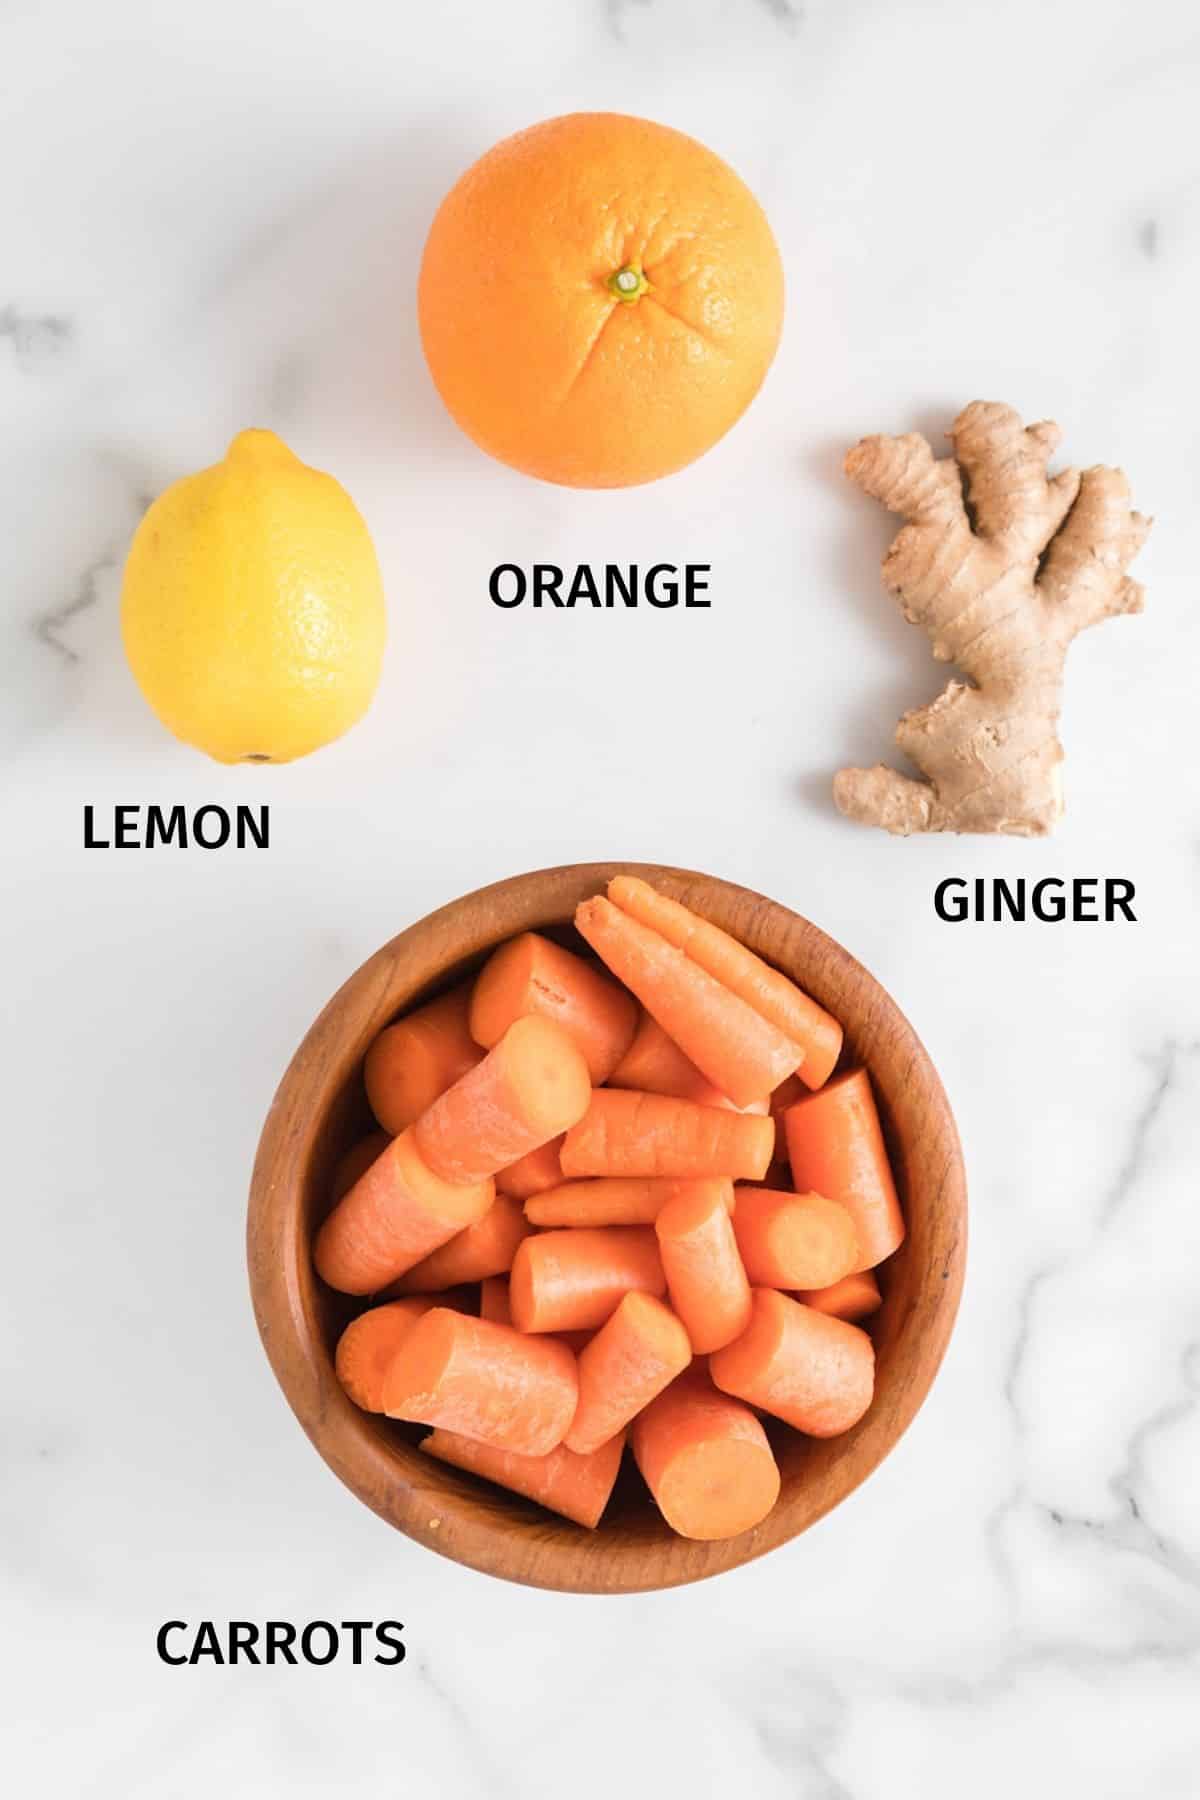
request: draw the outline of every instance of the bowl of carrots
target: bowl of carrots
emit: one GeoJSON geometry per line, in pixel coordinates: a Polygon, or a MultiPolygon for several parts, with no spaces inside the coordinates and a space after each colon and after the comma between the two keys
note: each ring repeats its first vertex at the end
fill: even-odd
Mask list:
{"type": "Polygon", "coordinates": [[[359,1498],[408,1536],[482,1572],[563,1591],[626,1592],[669,1587],[725,1571],[787,1542],[830,1511],[878,1466],[911,1422],[941,1363],[957,1310],[965,1256],[967,1186],[955,1124],[938,1076],[913,1029],[876,981],[830,937],[774,901],[713,877],[656,865],[588,864],[527,873],[463,897],[402,932],[354,973],[314,1023],[284,1075],[264,1127],[252,1180],[247,1237],[252,1296],[263,1344],[288,1402],[324,1460],[359,1498]]]}

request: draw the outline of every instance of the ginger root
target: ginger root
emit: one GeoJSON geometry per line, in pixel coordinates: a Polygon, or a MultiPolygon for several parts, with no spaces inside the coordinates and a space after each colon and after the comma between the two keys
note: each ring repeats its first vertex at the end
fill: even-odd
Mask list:
{"type": "Polygon", "coordinates": [[[1078,631],[1109,616],[1142,610],[1144,590],[1124,572],[1146,538],[1152,521],[1131,510],[1127,479],[1118,468],[1069,469],[1049,478],[1045,469],[1062,434],[1051,421],[1024,427],[1017,413],[1004,405],[975,401],[958,416],[950,432],[954,456],[937,460],[922,435],[866,437],[849,453],[844,468],[854,482],[906,520],[883,561],[883,580],[909,620],[929,633],[935,659],[953,662],[967,679],[951,681],[931,704],[903,715],[895,741],[927,779],[915,780],[884,767],[841,770],[834,780],[835,803],[846,816],[902,835],[942,830],[1040,836],[1050,832],[1062,813],[1061,748],[1057,733],[1065,651],[1078,631]]]}

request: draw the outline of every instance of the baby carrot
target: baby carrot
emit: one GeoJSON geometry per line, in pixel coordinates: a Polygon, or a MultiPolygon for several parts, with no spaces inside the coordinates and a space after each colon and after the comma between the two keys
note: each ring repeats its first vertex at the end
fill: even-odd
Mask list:
{"type": "Polygon", "coordinates": [[[512,1323],[508,1294],[508,1281],[505,1275],[485,1277],[480,1283],[479,1316],[484,1319],[508,1325],[512,1323]]]}
{"type": "Polygon", "coordinates": [[[800,1065],[804,1050],[677,947],[602,896],[582,901],[575,914],[576,928],[607,965],[635,995],[708,1080],[739,1107],[758,1101],[800,1065]]]}
{"type": "Polygon", "coordinates": [[[818,1192],[842,1204],[852,1217],[858,1241],[858,1258],[851,1273],[874,1267],[893,1253],[904,1239],[905,1227],[868,1075],[863,1068],[838,1077],[818,1094],[810,1095],[786,1110],[784,1121],[793,1181],[797,1190],[818,1192]]]}
{"type": "Polygon", "coordinates": [[[610,1177],[562,1182],[559,1186],[545,1193],[533,1196],[525,1202],[525,1216],[531,1224],[540,1227],[592,1227],[652,1224],[662,1207],[675,1191],[677,1183],[670,1179],[610,1177]]]}
{"type": "Polygon", "coordinates": [[[649,1013],[643,1010],[634,1038],[628,1050],[609,1078],[610,1086],[662,1094],[715,1106],[731,1104],[726,1097],[695,1065],[649,1013]]]}
{"type": "Polygon", "coordinates": [[[628,1293],[578,1357],[579,1405],[565,1440],[566,1447],[582,1455],[590,1454],[612,1439],[692,1361],[692,1349],[686,1329],[674,1313],[657,1298],[637,1291],[628,1293]]]}
{"type": "Polygon", "coordinates": [[[593,1083],[599,1085],[606,1081],[629,1046],[635,1029],[638,1008],[629,994],[579,956],[535,932],[526,932],[506,942],[492,954],[478,977],[471,1000],[470,1029],[477,1042],[490,1049],[517,1018],[534,1014],[551,1020],[567,1032],[583,1054],[593,1083]]]}
{"type": "Polygon", "coordinates": [[[717,1349],[739,1335],[747,1324],[751,1310],[750,1287],[740,1258],[731,1217],[731,1183],[719,1180],[679,1182],[676,1195],[661,1209],[655,1227],[671,1302],[687,1330],[694,1352],[701,1355],[717,1349]]]}
{"type": "Polygon", "coordinates": [[[391,1140],[386,1131],[376,1131],[361,1139],[343,1154],[335,1164],[331,1184],[332,1199],[336,1202],[351,1188],[388,1145],[391,1140]]]}
{"type": "Polygon", "coordinates": [[[640,1414],[632,1427],[632,1443],[636,1462],[666,1522],[682,1536],[700,1541],[734,1537],[760,1524],[774,1505],[780,1489],[779,1471],[763,1427],[751,1409],[717,1391],[702,1369],[693,1365],[640,1414]]]}
{"type": "Polygon", "coordinates": [[[423,1295],[403,1298],[370,1308],[351,1321],[340,1336],[335,1353],[335,1373],[348,1396],[362,1409],[371,1412],[382,1412],[384,1376],[393,1356],[417,1319],[435,1306],[450,1304],[451,1296],[423,1295]]]}
{"type": "Polygon", "coordinates": [[[533,1456],[546,1455],[562,1441],[573,1417],[579,1396],[574,1354],[554,1339],[528,1337],[504,1324],[462,1315],[437,1306],[414,1323],[389,1364],[384,1381],[384,1411],[390,1417],[444,1427],[508,1451],[533,1456]]]}
{"type": "Polygon", "coordinates": [[[372,1111],[386,1131],[397,1134],[407,1129],[436,1098],[483,1058],[467,1027],[471,984],[463,984],[384,1029],[368,1049],[364,1065],[364,1082],[372,1111]]]}
{"type": "Polygon", "coordinates": [[[553,1230],[526,1238],[517,1250],[510,1277],[509,1294],[513,1323],[521,1332],[538,1333],[595,1329],[607,1320],[627,1292],[638,1291],[663,1296],[665,1283],[654,1231],[644,1227],[553,1230]]]}
{"type": "Polygon", "coordinates": [[[337,1203],[320,1228],[314,1243],[314,1261],[318,1274],[331,1287],[354,1295],[376,1292],[484,1214],[494,1201],[494,1187],[490,1178],[467,1185],[453,1184],[435,1175],[418,1154],[411,1129],[393,1140],[337,1203]]]}
{"type": "Polygon", "coordinates": [[[858,1259],[858,1245],[853,1220],[845,1207],[816,1193],[800,1194],[744,1186],[739,1192],[733,1229],[748,1279],[755,1286],[791,1289],[826,1287],[848,1275],[858,1259]]]}
{"type": "Polygon", "coordinates": [[[495,1178],[497,1190],[521,1201],[563,1183],[563,1176],[559,1160],[559,1152],[562,1140],[559,1136],[527,1154],[506,1168],[498,1171],[495,1178]]]}
{"type": "Polygon", "coordinates": [[[520,1202],[505,1195],[497,1195],[492,1205],[483,1216],[407,1271],[398,1284],[401,1292],[426,1293],[507,1273],[518,1245],[530,1231],[520,1202]]]}
{"type": "Polygon", "coordinates": [[[439,1427],[420,1443],[420,1450],[448,1464],[483,1477],[592,1530],[597,1526],[609,1499],[619,1471],[624,1444],[624,1433],[620,1433],[591,1455],[579,1456],[562,1445],[542,1456],[529,1456],[499,1449],[439,1427]]]}
{"type": "Polygon", "coordinates": [[[839,1281],[820,1289],[800,1291],[794,1296],[798,1301],[814,1310],[851,1322],[855,1322],[874,1313],[882,1304],[878,1282],[870,1270],[847,1275],[839,1281]]]}
{"type": "Polygon", "coordinates": [[[585,1059],[563,1028],[539,1016],[517,1018],[483,1060],[429,1106],[413,1128],[416,1146],[432,1171],[447,1181],[468,1184],[491,1176],[556,1137],[584,1115],[592,1093],[585,1059]]]}
{"type": "Polygon", "coordinates": [[[874,1349],[870,1338],[859,1327],[805,1306],[773,1289],[755,1288],[751,1321],[743,1336],[710,1357],[709,1370],[717,1387],[785,1420],[796,1429],[816,1437],[833,1437],[849,1429],[863,1416],[872,1401],[874,1381],[874,1349]]]}
{"type": "Polygon", "coordinates": [[[841,1051],[843,1030],[837,1020],[785,976],[724,931],[635,877],[619,876],[608,883],[608,898],[625,912],[665,938],[777,1028],[804,1052],[799,1075],[809,1088],[820,1088],[832,1072],[841,1051]]]}
{"type": "Polygon", "coordinates": [[[769,1117],[751,1115],[664,1096],[612,1089],[595,1091],[584,1117],[567,1132],[559,1157],[567,1178],[593,1176],[762,1178],[769,1164],[774,1144],[774,1127],[769,1117]]]}

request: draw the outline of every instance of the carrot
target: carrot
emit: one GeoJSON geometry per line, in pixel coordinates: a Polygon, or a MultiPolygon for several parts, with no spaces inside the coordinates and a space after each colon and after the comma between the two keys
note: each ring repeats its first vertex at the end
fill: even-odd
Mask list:
{"type": "Polygon", "coordinates": [[[636,1462],[667,1524],[689,1539],[712,1540],[736,1536],[759,1525],[774,1505],[780,1491],[780,1473],[761,1423],[749,1408],[717,1391],[702,1369],[694,1367],[683,1374],[638,1416],[631,1431],[636,1462]]]}
{"type": "Polygon", "coordinates": [[[853,1221],[846,1208],[818,1193],[801,1194],[746,1187],[739,1193],[733,1229],[748,1279],[755,1286],[793,1289],[825,1287],[849,1274],[858,1259],[858,1245],[853,1221]]]}
{"type": "Polygon", "coordinates": [[[727,1097],[697,1068],[651,1014],[643,1010],[635,1036],[627,1052],[609,1078],[609,1085],[692,1100],[705,1105],[729,1105],[727,1097]]]}
{"type": "Polygon", "coordinates": [[[555,1230],[526,1238],[517,1250],[510,1277],[509,1293],[513,1324],[522,1332],[538,1333],[596,1329],[608,1319],[626,1293],[638,1291],[661,1297],[666,1287],[654,1232],[645,1226],[601,1229],[555,1230]]]}
{"type": "Polygon", "coordinates": [[[369,1047],[364,1064],[364,1083],[373,1114],[387,1131],[397,1134],[407,1129],[436,1098],[483,1058],[467,1027],[471,984],[463,984],[386,1028],[369,1047]]]}
{"type": "Polygon", "coordinates": [[[335,1354],[335,1373],[345,1392],[356,1405],[369,1412],[381,1412],[384,1375],[396,1350],[417,1319],[437,1303],[435,1298],[411,1297],[369,1309],[350,1322],[339,1338],[335,1354]]]}
{"type": "Polygon", "coordinates": [[[871,1271],[852,1273],[824,1288],[797,1292],[795,1298],[812,1309],[851,1322],[855,1322],[874,1313],[881,1305],[881,1296],[877,1280],[871,1271]]]}
{"type": "Polygon", "coordinates": [[[495,1178],[498,1191],[521,1201],[561,1184],[564,1179],[558,1157],[562,1139],[560,1135],[498,1172],[495,1178]]]}
{"type": "Polygon", "coordinates": [[[629,1292],[578,1357],[579,1405],[564,1442],[568,1448],[582,1455],[590,1454],[610,1441],[692,1361],[692,1349],[685,1326],[661,1300],[642,1292],[629,1292]]]}
{"type": "Polygon", "coordinates": [[[509,1196],[497,1195],[492,1205],[483,1216],[410,1269],[401,1279],[399,1285],[401,1292],[428,1293],[461,1283],[481,1281],[485,1278],[505,1274],[509,1270],[517,1247],[529,1230],[521,1204],[509,1196]]]}
{"type": "Polygon", "coordinates": [[[859,1069],[837,1078],[818,1094],[807,1097],[786,1110],[784,1120],[793,1181],[796,1190],[819,1192],[843,1205],[853,1219],[860,1253],[851,1273],[874,1267],[893,1253],[904,1239],[905,1227],[867,1071],[859,1069]]]}
{"type": "Polygon", "coordinates": [[[439,1427],[421,1442],[419,1450],[455,1467],[486,1478],[592,1530],[597,1526],[616,1482],[624,1445],[624,1433],[620,1433],[592,1455],[580,1456],[561,1445],[543,1456],[529,1456],[501,1450],[439,1427]]]}
{"type": "Polygon", "coordinates": [[[585,1057],[592,1082],[598,1086],[607,1080],[628,1048],[636,1027],[637,1009],[630,995],[577,955],[535,932],[525,932],[503,944],[492,954],[477,979],[471,1001],[469,1029],[477,1042],[490,1050],[516,1019],[533,1014],[552,1020],[568,1033],[585,1057]]]}
{"type": "Polygon", "coordinates": [[[662,1207],[675,1191],[677,1182],[668,1179],[612,1177],[565,1182],[548,1192],[531,1197],[525,1204],[525,1215],[531,1224],[540,1227],[592,1227],[652,1224],[662,1207]]]}
{"type": "Polygon", "coordinates": [[[490,1178],[468,1185],[453,1185],[433,1173],[418,1154],[412,1129],[395,1138],[340,1200],[319,1229],[314,1244],[314,1262],[318,1273],[330,1287],[352,1294],[369,1294],[383,1287],[484,1214],[494,1201],[494,1186],[490,1178]]]}
{"type": "Polygon", "coordinates": [[[608,897],[616,906],[666,939],[795,1043],[803,1053],[799,1075],[809,1088],[820,1088],[836,1066],[842,1045],[842,1025],[787,977],[773,968],[735,938],[638,878],[620,875],[608,883],[608,897]]]}
{"type": "Polygon", "coordinates": [[[335,1203],[354,1185],[392,1140],[386,1131],[376,1131],[361,1139],[342,1155],[334,1167],[331,1185],[332,1197],[335,1203]]]}
{"type": "Polygon", "coordinates": [[[384,1410],[389,1417],[444,1427],[508,1451],[534,1456],[546,1455],[563,1441],[579,1400],[575,1358],[568,1348],[554,1340],[527,1337],[507,1325],[462,1315],[437,1306],[417,1321],[403,1340],[387,1368],[384,1385],[384,1410]]]}
{"type": "Polygon", "coordinates": [[[556,1137],[584,1115],[592,1092],[585,1058],[562,1028],[541,1017],[522,1017],[514,1022],[480,1063],[431,1104],[413,1128],[417,1148],[433,1172],[447,1181],[469,1184],[491,1176],[556,1137]]]}
{"type": "Polygon", "coordinates": [[[804,1050],[675,946],[601,896],[582,901],[575,914],[576,928],[618,978],[624,982],[706,1078],[739,1107],[760,1100],[800,1065],[804,1050]]]}
{"type": "Polygon", "coordinates": [[[480,1286],[479,1316],[484,1319],[508,1325],[512,1322],[509,1302],[507,1277],[502,1275],[484,1277],[480,1286]]]}
{"type": "Polygon", "coordinates": [[[718,1180],[680,1182],[675,1196],[662,1208],[655,1225],[671,1303],[685,1325],[695,1353],[706,1354],[733,1340],[745,1327],[750,1315],[750,1289],[737,1246],[731,1215],[731,1184],[718,1180]]]}
{"type": "Polygon", "coordinates": [[[710,1357],[710,1374],[719,1388],[777,1416],[805,1434],[825,1438],[845,1432],[863,1416],[872,1401],[874,1381],[874,1350],[870,1337],[855,1325],[812,1309],[772,1289],[755,1288],[751,1321],[743,1336],[710,1357]]]}
{"type": "Polygon", "coordinates": [[[567,1132],[559,1158],[567,1178],[592,1176],[760,1178],[768,1167],[774,1143],[774,1128],[769,1118],[749,1115],[678,1099],[623,1090],[597,1090],[584,1117],[567,1132]]]}

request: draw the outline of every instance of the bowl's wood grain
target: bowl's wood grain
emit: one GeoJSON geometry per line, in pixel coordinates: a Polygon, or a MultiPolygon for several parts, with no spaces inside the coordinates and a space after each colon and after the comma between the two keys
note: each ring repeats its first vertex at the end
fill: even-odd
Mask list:
{"type": "Polygon", "coordinates": [[[675,868],[615,863],[571,866],[523,875],[470,894],[420,921],[370,958],[339,991],[310,1030],[281,1082],[262,1133],[249,1199],[248,1254],[254,1308],[264,1346],[286,1397],[319,1452],[347,1486],[387,1521],[432,1548],[487,1573],[554,1589],[590,1592],[635,1592],[697,1580],[753,1559],[806,1529],[844,1498],[878,1465],[909,1425],[938,1370],[954,1320],[963,1276],[966,1228],[965,1174],[955,1125],[939,1079],[910,1025],[872,977],[819,929],[768,899],[723,881],[675,868]],[[784,1482],[780,1501],[762,1526],[731,1541],[690,1543],[669,1532],[635,1479],[623,1478],[600,1530],[592,1533],[419,1454],[415,1431],[363,1414],[346,1398],[334,1376],[331,1346],[354,1305],[330,1294],[315,1277],[310,1255],[311,1234],[327,1208],[331,1165],[367,1124],[360,1072],[366,1048],[384,1025],[516,932],[569,926],[576,904],[620,871],[638,873],[723,927],[800,983],[846,1026],[846,1062],[865,1062],[872,1076],[908,1225],[907,1242],[880,1274],[886,1300],[873,1326],[878,1356],[877,1397],[861,1424],[841,1438],[818,1443],[782,1429],[772,1432],[784,1482]]]}

